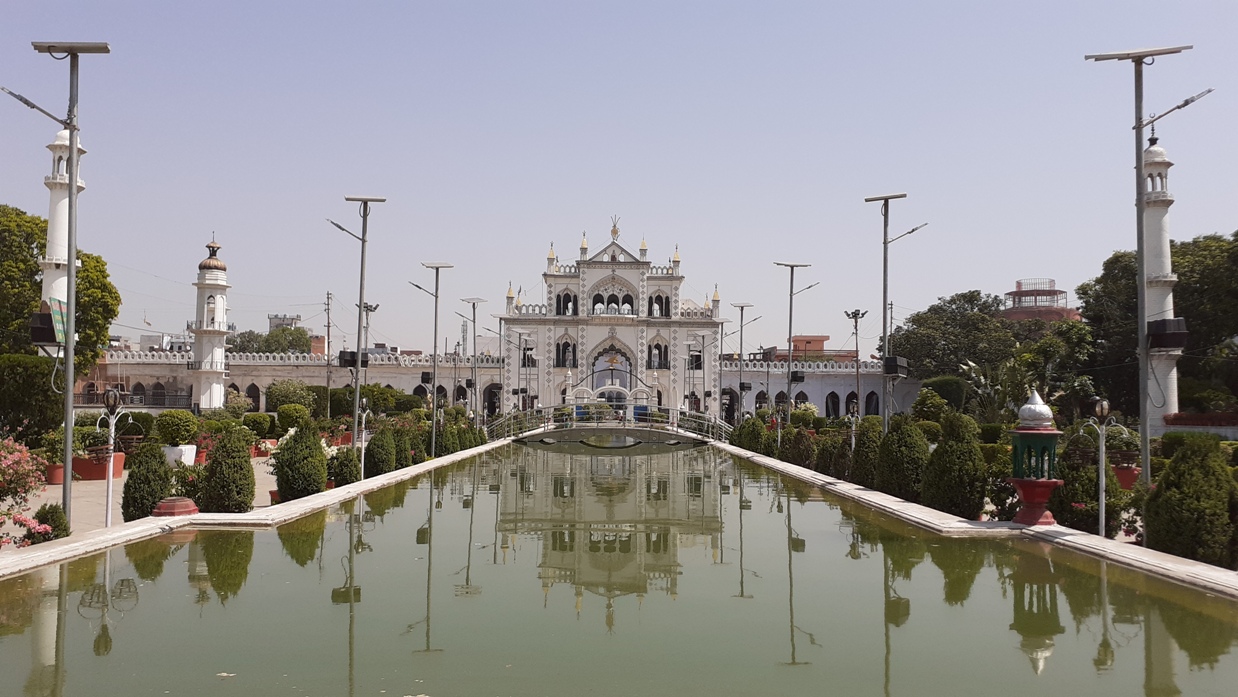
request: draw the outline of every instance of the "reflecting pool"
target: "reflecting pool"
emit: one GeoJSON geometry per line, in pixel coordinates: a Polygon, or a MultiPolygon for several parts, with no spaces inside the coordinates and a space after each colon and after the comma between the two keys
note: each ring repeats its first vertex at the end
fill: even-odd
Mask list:
{"type": "Polygon", "coordinates": [[[834,694],[841,695],[1233,695],[1238,684],[1238,605],[1036,542],[941,539],[708,448],[607,450],[580,446],[530,447],[511,445],[268,531],[186,530],[0,582],[0,694],[7,695],[672,695],[834,694]]]}

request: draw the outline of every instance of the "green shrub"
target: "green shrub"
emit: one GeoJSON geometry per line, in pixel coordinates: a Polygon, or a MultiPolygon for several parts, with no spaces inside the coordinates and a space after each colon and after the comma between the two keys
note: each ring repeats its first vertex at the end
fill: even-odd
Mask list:
{"type": "Polygon", "coordinates": [[[985,423],[979,425],[979,439],[981,444],[998,444],[1007,428],[1000,423],[985,423]]]}
{"type": "Polygon", "coordinates": [[[147,412],[129,412],[117,420],[117,436],[144,436],[150,438],[155,438],[155,416],[147,412]]]}
{"type": "Polygon", "coordinates": [[[225,432],[218,437],[208,456],[202,480],[199,508],[205,512],[218,512],[237,513],[251,510],[255,494],[255,478],[249,454],[251,442],[249,431],[239,428],[235,428],[225,432]]]}
{"type": "Polygon", "coordinates": [[[834,430],[823,434],[819,432],[816,459],[816,471],[826,475],[840,479],[846,479],[850,467],[851,453],[849,432],[834,430]]]}
{"type": "Polygon", "coordinates": [[[273,381],[266,390],[266,410],[270,412],[278,412],[283,405],[296,404],[305,407],[307,412],[315,407],[315,396],[303,381],[291,379],[273,381]]]}
{"type": "Polygon", "coordinates": [[[395,469],[402,469],[413,465],[412,461],[410,435],[407,428],[397,427],[393,431],[393,440],[395,447],[395,469]]]}
{"type": "Polygon", "coordinates": [[[71,533],[68,521],[62,506],[58,503],[43,503],[33,516],[38,523],[50,526],[51,530],[46,533],[35,533],[28,529],[23,538],[31,544],[36,544],[68,537],[71,533]]]}
{"type": "Polygon", "coordinates": [[[270,415],[265,413],[252,412],[244,414],[242,421],[243,426],[251,431],[254,435],[256,439],[265,439],[270,429],[272,420],[270,415]]]}
{"type": "MultiPolygon", "coordinates": [[[[389,428],[383,428],[376,432],[368,444],[365,451],[365,473],[367,478],[391,472],[396,468],[396,445],[393,431],[389,428]]],[[[441,450],[442,444],[439,444],[441,450]]]]}
{"type": "Polygon", "coordinates": [[[293,428],[300,428],[303,426],[309,426],[311,422],[311,418],[309,410],[304,405],[298,404],[286,404],[279,407],[277,412],[278,424],[285,432],[293,428]]]}
{"type": "Polygon", "coordinates": [[[984,464],[985,480],[985,489],[990,508],[988,514],[991,520],[1012,521],[1021,506],[1015,488],[1007,480],[1013,476],[1013,463],[1009,446],[1002,444],[980,444],[980,450],[984,464]]]}
{"type": "Polygon", "coordinates": [[[929,443],[923,433],[907,415],[897,415],[890,420],[889,430],[880,443],[875,484],[876,489],[911,502],[918,502],[923,474],[930,456],[929,443]]]}
{"type": "Polygon", "coordinates": [[[327,475],[327,462],[318,434],[309,428],[300,428],[274,453],[274,469],[278,491],[281,502],[286,502],[314,494],[325,490],[327,475]]]}
{"type": "MultiPolygon", "coordinates": [[[[40,356],[17,354],[0,354],[0,418],[10,426],[25,423],[25,428],[14,438],[32,447],[39,447],[38,437],[54,429],[58,423],[63,424],[63,396],[49,389],[36,389],[35,386],[46,386],[51,383],[54,372],[52,359],[40,356]]],[[[4,326],[10,331],[16,327],[7,323],[13,319],[7,314],[4,326]]],[[[18,319],[24,326],[29,314],[22,314],[18,319]]]]}
{"type": "Polygon", "coordinates": [[[327,510],[320,510],[279,526],[276,530],[278,538],[286,554],[299,566],[304,567],[315,558],[325,532],[327,510]]]}
{"type": "MultiPolygon", "coordinates": [[[[73,451],[75,457],[85,456],[85,448],[107,445],[108,431],[98,430],[93,427],[75,426],[73,430],[73,451]]],[[[62,426],[44,435],[43,442],[46,452],[45,459],[51,464],[63,464],[64,440],[64,430],[62,426]]]]}
{"type": "Polygon", "coordinates": [[[154,443],[148,442],[142,444],[133,455],[127,458],[129,473],[124,485],[122,499],[122,518],[127,522],[149,516],[159,502],[172,495],[173,487],[172,467],[170,468],[160,447],[154,443]]]}
{"type": "Polygon", "coordinates": [[[1238,512],[1238,489],[1215,439],[1200,437],[1212,434],[1190,434],[1175,450],[1173,458],[1156,480],[1156,487],[1148,494],[1146,505],[1145,531],[1148,547],[1189,559],[1229,568],[1234,568],[1235,516],[1238,512]]]}
{"type": "Polygon", "coordinates": [[[816,416],[816,409],[796,409],[791,412],[789,419],[791,425],[804,429],[811,428],[813,420],[816,416]]]}
{"type": "Polygon", "coordinates": [[[180,496],[192,499],[201,510],[203,499],[202,494],[207,468],[206,462],[201,464],[180,464],[170,468],[173,483],[171,496],[180,496]]]}
{"type": "Polygon", "coordinates": [[[755,452],[759,451],[761,435],[765,429],[764,424],[758,419],[750,416],[731,432],[730,442],[737,447],[755,452]]]}
{"type": "Polygon", "coordinates": [[[942,430],[941,425],[935,421],[922,421],[915,422],[915,426],[925,435],[927,441],[931,444],[937,443],[941,440],[942,430]]]}
{"type": "Polygon", "coordinates": [[[862,418],[856,430],[856,443],[854,451],[848,480],[861,486],[874,487],[876,480],[879,454],[882,435],[882,421],[880,416],[867,416],[862,418]]]}
{"type": "Polygon", "coordinates": [[[805,428],[790,427],[783,433],[783,447],[781,459],[786,462],[804,467],[812,468],[816,457],[816,445],[813,438],[805,428]]]}
{"type": "Polygon", "coordinates": [[[78,410],[74,412],[74,427],[107,428],[107,421],[100,422],[103,412],[99,410],[78,410]]]}
{"type": "Polygon", "coordinates": [[[1167,432],[1161,438],[1161,457],[1171,460],[1180,448],[1193,439],[1200,440],[1205,440],[1218,446],[1221,441],[1221,436],[1212,433],[1190,432],[1167,432]]]}
{"type": "Polygon", "coordinates": [[[917,421],[926,421],[935,422],[939,421],[942,415],[949,405],[945,398],[932,389],[922,387],[912,407],[912,413],[917,421]]]}
{"type": "MultiPolygon", "coordinates": [[[[1048,508],[1059,525],[1094,534],[1099,533],[1099,499],[1098,464],[1094,459],[1090,461],[1073,458],[1065,458],[1058,461],[1057,476],[1063,480],[1063,485],[1054,490],[1049,499],[1048,508]]],[[[1131,496],[1129,492],[1122,490],[1111,467],[1105,467],[1106,503],[1105,525],[1107,538],[1114,538],[1120,529],[1123,511],[1128,507],[1131,496]]]]}
{"type": "Polygon", "coordinates": [[[956,411],[962,411],[965,405],[967,393],[970,388],[966,380],[958,376],[948,375],[927,379],[922,384],[922,388],[932,390],[945,399],[948,405],[956,411]]]}
{"type": "Polygon", "coordinates": [[[443,438],[439,445],[439,456],[450,454],[461,450],[461,445],[459,439],[459,429],[456,425],[452,424],[444,427],[443,438]]]}
{"type": "Polygon", "coordinates": [[[979,429],[973,419],[963,414],[951,412],[944,415],[942,425],[943,432],[942,440],[934,450],[924,473],[921,496],[921,504],[970,520],[977,520],[984,508],[986,476],[984,463],[977,438],[979,429]]]}
{"type": "Polygon", "coordinates": [[[178,446],[192,443],[199,434],[199,422],[196,416],[187,410],[173,409],[162,412],[155,419],[154,426],[156,438],[162,443],[171,446],[178,446]]]}
{"type": "Polygon", "coordinates": [[[337,487],[360,481],[361,477],[359,456],[356,448],[344,446],[337,449],[336,454],[328,460],[328,475],[337,487]]]}

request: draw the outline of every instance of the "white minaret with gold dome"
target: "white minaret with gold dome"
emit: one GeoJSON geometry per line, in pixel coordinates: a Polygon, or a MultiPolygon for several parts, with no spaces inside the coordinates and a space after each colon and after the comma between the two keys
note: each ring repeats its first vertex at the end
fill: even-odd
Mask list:
{"type": "Polygon", "coordinates": [[[230,286],[227,282],[226,265],[217,255],[221,247],[213,240],[206,245],[208,257],[199,263],[197,281],[193,284],[197,289],[196,319],[188,323],[187,329],[194,335],[194,362],[190,365],[197,376],[198,405],[201,410],[222,408],[226,401],[225,381],[227,377],[226,348],[227,338],[235,328],[227,322],[227,292],[230,286]]]}
{"type": "MultiPolygon", "coordinates": [[[[1178,278],[1172,271],[1170,240],[1166,216],[1175,199],[1167,187],[1169,169],[1173,166],[1153,131],[1148,147],[1144,152],[1144,241],[1146,276],[1145,280],[1147,321],[1151,322],[1175,318],[1173,290],[1178,278]]],[[[1157,435],[1164,430],[1164,415],[1179,411],[1176,363],[1183,353],[1181,348],[1154,347],[1149,349],[1148,404],[1151,435],[1157,435]]]]}
{"type": "MultiPolygon", "coordinates": [[[[50,192],[46,253],[39,263],[43,273],[41,299],[45,305],[51,297],[66,302],[68,298],[68,211],[69,181],[67,171],[70,152],[70,138],[68,130],[61,130],[47,147],[52,154],[52,173],[45,177],[45,184],[50,192]]],[[[77,185],[79,193],[86,188],[80,177],[80,164],[77,185]]],[[[87,152],[79,143],[79,157],[87,152]]]]}

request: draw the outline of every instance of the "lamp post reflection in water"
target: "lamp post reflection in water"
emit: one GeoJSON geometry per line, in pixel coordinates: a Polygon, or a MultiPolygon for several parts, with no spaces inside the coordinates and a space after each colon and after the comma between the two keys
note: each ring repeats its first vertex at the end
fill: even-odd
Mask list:
{"type": "Polygon", "coordinates": [[[348,693],[350,697],[355,693],[355,632],[356,604],[361,601],[361,588],[356,582],[355,559],[362,551],[371,551],[370,545],[366,544],[360,534],[364,518],[364,498],[359,494],[354,501],[349,515],[348,524],[349,539],[347,555],[347,566],[344,586],[332,589],[331,599],[333,604],[347,604],[349,608],[348,643],[348,693]]]}
{"type": "Polygon", "coordinates": [[[470,495],[467,501],[470,512],[469,517],[469,530],[466,556],[465,581],[464,585],[455,585],[455,592],[456,596],[475,596],[481,594],[481,586],[472,586],[471,581],[471,556],[473,545],[474,522],[476,507],[476,496],[478,484],[478,478],[480,463],[480,458],[474,458],[471,478],[472,478],[470,495]]]}
{"type": "Polygon", "coordinates": [[[745,593],[744,543],[744,511],[751,509],[751,501],[746,498],[744,488],[744,473],[742,469],[738,469],[739,485],[739,566],[740,570],[739,587],[739,593],[732,597],[737,597],[743,599],[750,599],[754,596],[745,593]]]}
{"type": "Polygon", "coordinates": [[[431,648],[431,613],[433,520],[436,507],[441,507],[441,500],[436,503],[436,490],[434,479],[436,470],[431,470],[430,475],[430,485],[428,489],[428,514],[426,524],[416,532],[416,544],[423,544],[427,546],[426,558],[427,562],[426,583],[426,609],[424,618],[420,621],[409,625],[406,634],[420,624],[424,623],[425,631],[425,648],[412,651],[415,653],[426,653],[439,652],[443,650],[431,648]]]}
{"type": "MultiPolygon", "coordinates": [[[[788,572],[788,593],[790,648],[791,650],[790,661],[783,664],[792,666],[801,665],[810,665],[812,662],[802,662],[797,660],[796,645],[796,631],[802,631],[807,635],[811,644],[820,647],[812,633],[804,631],[796,626],[794,614],[794,586],[793,553],[804,551],[806,546],[804,540],[795,536],[792,525],[790,488],[783,485],[780,478],[779,483],[786,495],[786,510],[785,514],[787,533],[788,572]]],[[[778,504],[781,508],[781,499],[778,504]]]]}

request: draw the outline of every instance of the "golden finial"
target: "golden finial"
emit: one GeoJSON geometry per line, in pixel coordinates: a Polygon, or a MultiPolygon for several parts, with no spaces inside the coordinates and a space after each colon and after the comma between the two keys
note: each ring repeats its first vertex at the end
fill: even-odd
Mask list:
{"type": "Polygon", "coordinates": [[[612,226],[611,231],[612,240],[617,240],[620,234],[618,226],[618,222],[619,218],[617,215],[613,215],[611,219],[612,221],[612,226]]]}

